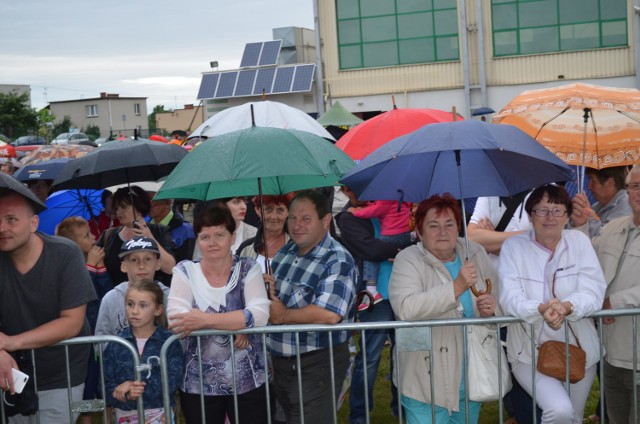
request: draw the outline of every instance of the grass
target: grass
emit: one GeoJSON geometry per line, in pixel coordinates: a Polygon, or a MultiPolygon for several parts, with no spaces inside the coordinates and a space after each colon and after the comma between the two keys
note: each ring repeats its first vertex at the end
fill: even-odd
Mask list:
{"type": "MultiPolygon", "coordinates": [[[[385,346],[382,355],[374,388],[374,409],[370,414],[370,424],[384,424],[397,423],[398,419],[391,414],[391,382],[389,378],[390,373],[389,362],[390,346],[385,346]]],[[[480,416],[479,424],[494,424],[499,423],[498,402],[484,403],[480,416]]],[[[599,386],[597,378],[592,388],[585,410],[584,416],[587,417],[594,413],[599,399],[599,386]]],[[[349,424],[349,392],[346,393],[345,399],[341,407],[338,411],[338,424],[349,424]]],[[[91,423],[96,424],[101,423],[101,417],[94,417],[91,423]]],[[[183,417],[179,414],[177,422],[180,424],[185,423],[183,417]]],[[[503,418],[506,419],[507,415],[503,412],[503,418]]]]}
{"type": "MultiPolygon", "coordinates": [[[[386,346],[383,352],[374,388],[374,409],[370,415],[370,424],[386,424],[398,422],[397,418],[393,417],[390,406],[391,402],[391,394],[390,389],[391,383],[388,378],[389,372],[389,361],[390,347],[386,346]]],[[[493,424],[500,423],[498,410],[499,406],[498,402],[484,403],[480,416],[479,424],[493,424]]],[[[584,416],[588,417],[594,413],[599,399],[599,386],[597,378],[593,386],[585,408],[584,416]]],[[[338,413],[338,424],[348,424],[349,408],[349,393],[347,393],[346,398],[338,413]]],[[[503,415],[503,419],[507,418],[506,411],[503,415]]]]}

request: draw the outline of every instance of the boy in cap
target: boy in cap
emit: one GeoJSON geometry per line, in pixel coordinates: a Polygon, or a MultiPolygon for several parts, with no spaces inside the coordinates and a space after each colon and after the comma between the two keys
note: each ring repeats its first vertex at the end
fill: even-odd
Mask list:
{"type": "MultiPolygon", "coordinates": [[[[135,237],[123,243],[119,255],[121,259],[121,271],[127,274],[128,280],[118,285],[104,296],[100,306],[95,332],[96,335],[115,335],[120,331],[128,326],[125,309],[125,295],[130,283],[135,283],[146,280],[153,280],[155,272],[161,268],[160,253],[157,243],[152,239],[144,237],[135,237]]],[[[170,289],[162,283],[158,282],[164,293],[166,303],[170,289]]]]}

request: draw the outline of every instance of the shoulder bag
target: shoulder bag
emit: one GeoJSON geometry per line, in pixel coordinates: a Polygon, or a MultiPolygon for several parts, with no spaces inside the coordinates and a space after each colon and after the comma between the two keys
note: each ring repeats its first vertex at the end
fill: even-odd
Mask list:
{"type": "MultiPolygon", "coordinates": [[[[566,381],[567,355],[567,342],[555,341],[547,341],[538,347],[537,371],[543,374],[557,379],[562,381],[566,381]]],[[[584,378],[586,367],[586,352],[581,348],[579,340],[572,328],[570,323],[567,320],[567,324],[576,341],[577,345],[568,344],[569,376],[569,383],[575,384],[584,378]]],[[[552,285],[552,293],[555,298],[555,274],[552,285]]]]}
{"type": "Polygon", "coordinates": [[[468,352],[468,394],[469,400],[479,402],[489,402],[497,400],[511,390],[512,385],[509,368],[505,352],[495,331],[483,325],[468,326],[467,348],[468,352]],[[500,355],[500,364],[498,364],[498,355],[500,355]],[[503,389],[500,391],[500,384],[503,389]]]}

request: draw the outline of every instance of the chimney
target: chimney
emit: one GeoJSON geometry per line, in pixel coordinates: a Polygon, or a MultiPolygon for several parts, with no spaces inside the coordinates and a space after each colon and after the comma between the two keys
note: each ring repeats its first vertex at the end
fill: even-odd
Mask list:
{"type": "Polygon", "coordinates": [[[100,98],[105,98],[107,97],[107,93],[105,92],[101,92],[100,94],[100,98]]]}
{"type": "Polygon", "coordinates": [[[190,110],[194,109],[194,105],[192,104],[186,104],[184,107],[185,110],[190,110]]]}

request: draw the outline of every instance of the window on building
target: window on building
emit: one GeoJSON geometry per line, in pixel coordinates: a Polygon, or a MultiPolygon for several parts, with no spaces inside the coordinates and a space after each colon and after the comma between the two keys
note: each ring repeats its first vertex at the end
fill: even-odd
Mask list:
{"type": "Polygon", "coordinates": [[[86,105],[85,107],[86,117],[97,117],[98,115],[98,107],[95,103],[94,105],[86,105]]]}
{"type": "Polygon", "coordinates": [[[494,56],[522,55],[564,51],[570,51],[623,46],[628,45],[627,22],[627,0],[492,0],[492,23],[494,56]]]}
{"type": "Polygon", "coordinates": [[[141,108],[139,103],[134,103],[134,114],[138,116],[141,114],[141,108]]]}
{"type": "Polygon", "coordinates": [[[339,56],[341,69],[351,69],[458,60],[459,54],[457,0],[336,0],[339,56]]]}

